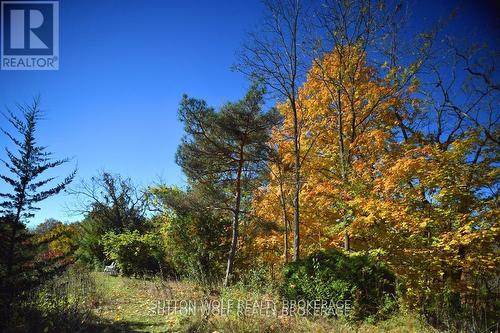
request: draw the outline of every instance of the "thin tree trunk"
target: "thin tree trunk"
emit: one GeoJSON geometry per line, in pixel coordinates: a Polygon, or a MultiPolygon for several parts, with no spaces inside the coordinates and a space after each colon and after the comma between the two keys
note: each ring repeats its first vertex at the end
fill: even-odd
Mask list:
{"type": "Polygon", "coordinates": [[[300,256],[300,235],[299,231],[300,211],[300,200],[299,198],[301,186],[300,171],[300,153],[299,149],[298,126],[298,118],[296,105],[295,100],[292,100],[292,106],[294,121],[294,140],[295,174],[295,180],[294,203],[294,223],[293,227],[294,235],[293,261],[297,261],[300,256]]]}
{"type": "Polygon", "coordinates": [[[294,131],[295,178],[294,209],[294,247],[293,260],[296,261],[300,258],[300,194],[301,187],[300,167],[300,150],[299,139],[298,114],[296,96],[296,84],[298,65],[297,47],[299,15],[300,12],[299,1],[297,0],[294,6],[293,28],[291,30],[292,34],[291,45],[291,52],[292,56],[290,64],[291,74],[291,100],[290,98],[293,113],[294,131]]]}
{"type": "Polygon", "coordinates": [[[235,256],[238,242],[238,236],[239,220],[241,200],[241,180],[244,161],[243,158],[243,144],[240,148],[239,162],[237,171],[235,191],[235,206],[233,212],[234,216],[232,228],[232,236],[230,248],[227,265],[226,273],[224,281],[224,287],[227,287],[229,285],[233,271],[234,261],[235,256]]]}
{"type": "Polygon", "coordinates": [[[280,179],[279,183],[280,195],[280,199],[282,211],[282,218],[284,225],[284,264],[288,264],[288,260],[289,252],[288,254],[289,242],[288,237],[289,231],[288,226],[289,228],[288,218],[286,208],[286,203],[283,188],[282,180],[280,179]]]}
{"type": "MultiPolygon", "coordinates": [[[[342,102],[341,97],[341,93],[340,89],[337,90],[338,116],[338,129],[339,151],[339,156],[341,168],[341,176],[342,182],[345,187],[347,178],[346,171],[346,159],[344,139],[343,125],[342,102]]],[[[346,251],[350,251],[350,242],[349,235],[347,229],[348,225],[345,226],[346,230],[344,232],[344,248],[346,251]]],[[[339,82],[342,82],[342,76],[339,72],[339,82]]]]}
{"type": "Polygon", "coordinates": [[[343,123],[342,107],[341,100],[341,95],[340,88],[337,92],[338,96],[338,129],[339,151],[339,156],[341,168],[341,177],[343,182],[344,182],[346,177],[345,166],[345,149],[344,144],[343,123]]]}
{"type": "Polygon", "coordinates": [[[350,237],[347,231],[347,229],[344,234],[344,250],[348,251],[349,253],[350,249],[350,237]]]}
{"type": "Polygon", "coordinates": [[[288,264],[289,251],[288,250],[289,246],[288,233],[289,235],[288,225],[288,221],[285,217],[284,222],[285,227],[284,234],[284,263],[285,265],[288,264]]]}

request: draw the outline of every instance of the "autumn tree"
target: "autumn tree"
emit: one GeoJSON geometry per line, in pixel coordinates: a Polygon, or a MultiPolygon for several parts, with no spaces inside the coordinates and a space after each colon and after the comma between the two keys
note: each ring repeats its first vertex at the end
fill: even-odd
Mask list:
{"type": "MultiPolygon", "coordinates": [[[[287,264],[289,260],[289,250],[290,218],[293,214],[289,211],[289,207],[294,207],[293,200],[290,204],[289,198],[292,197],[289,186],[293,179],[292,170],[292,165],[284,160],[283,155],[283,144],[286,144],[286,139],[283,135],[279,135],[276,133],[284,128],[281,124],[273,128],[274,135],[272,135],[269,145],[271,150],[270,157],[268,163],[268,168],[270,176],[266,188],[275,190],[280,204],[280,212],[283,228],[283,263],[287,264]]],[[[275,221],[280,220],[276,217],[271,217],[267,216],[267,221],[275,221]]]]}
{"type": "MultiPolygon", "coordinates": [[[[353,196],[353,191],[358,190],[364,181],[359,179],[353,165],[361,159],[365,159],[384,148],[384,141],[390,140],[396,119],[390,109],[400,101],[391,95],[391,88],[384,79],[380,78],[372,67],[367,65],[362,52],[353,47],[350,67],[341,57],[337,51],[326,54],[319,65],[314,64],[308,75],[308,80],[299,92],[299,99],[303,108],[300,114],[303,135],[300,139],[304,148],[300,154],[304,172],[303,198],[304,206],[304,233],[306,249],[320,249],[332,242],[333,230],[345,230],[355,215],[355,207],[349,203],[353,196]],[[345,76],[346,80],[341,82],[342,90],[337,88],[338,81],[326,81],[325,75],[329,77],[345,76]],[[373,143],[379,143],[380,147],[374,150],[373,143]]],[[[285,144],[280,147],[285,164],[290,163],[292,148],[285,144]]],[[[284,116],[284,130],[291,120],[287,115],[286,104],[278,108],[284,116]]],[[[283,129],[274,131],[273,136],[274,140],[280,140],[276,136],[287,136],[283,129]]],[[[270,206],[269,210],[276,211],[276,207],[270,206]]],[[[263,212],[267,211],[266,207],[261,207],[263,212]]]]}
{"type": "MultiPolygon", "coordinates": [[[[299,89],[298,100],[301,107],[301,168],[303,183],[301,194],[301,216],[305,253],[340,245],[339,233],[344,232],[344,249],[373,252],[388,263],[406,287],[405,298],[412,306],[434,304],[434,311],[450,303],[454,307],[448,314],[458,313],[470,304],[482,302],[487,305],[483,310],[490,313],[494,307],[485,295],[491,296],[494,267],[498,267],[498,248],[494,245],[498,238],[498,227],[494,221],[498,216],[498,117],[495,103],[499,99],[495,55],[476,45],[462,48],[445,37],[446,44],[435,48],[436,31],[423,35],[414,59],[404,58],[394,52],[386,53],[386,61],[374,54],[373,45],[350,34],[357,31],[339,26],[331,31],[336,38],[331,51],[315,58],[304,85],[299,89]]],[[[258,191],[255,202],[263,217],[277,220],[280,205],[278,181],[258,191]]],[[[286,142],[279,146],[283,164],[290,164],[294,149],[285,139],[291,136],[291,117],[285,105],[279,105],[285,124],[273,133],[271,144],[286,142]]],[[[342,10],[338,20],[331,20],[334,28],[344,19],[346,11],[342,10]]],[[[262,236],[274,243],[277,235],[271,234],[262,236]]],[[[341,2],[339,8],[352,2],[341,2]]]]}
{"type": "MultiPolygon", "coordinates": [[[[325,0],[317,10],[313,24],[318,28],[317,35],[313,36],[310,48],[313,55],[313,69],[308,76],[315,76],[315,80],[322,83],[323,88],[330,96],[332,106],[330,111],[336,113],[335,120],[337,124],[331,129],[337,131],[336,135],[338,160],[342,182],[341,187],[346,188],[354,185],[349,180],[356,158],[354,145],[358,136],[364,132],[366,123],[377,117],[377,110],[384,108],[395,117],[398,126],[393,128],[397,135],[407,136],[408,121],[413,115],[408,110],[410,92],[415,91],[418,85],[417,75],[421,72],[423,64],[430,56],[431,48],[439,25],[432,26],[429,31],[418,34],[413,38],[409,38],[405,33],[408,9],[408,5],[385,1],[333,1],[325,0]],[[370,94],[370,105],[366,108],[364,99],[368,95],[363,92],[365,82],[374,78],[381,80],[378,84],[379,90],[370,94]],[[368,66],[370,72],[368,76],[359,74],[368,66]],[[334,57],[335,63],[330,62],[334,57]]],[[[342,223],[345,227],[344,246],[346,250],[350,249],[349,225],[354,217],[350,214],[342,214],[342,223]]],[[[345,211],[351,211],[346,205],[345,211]]]]}
{"type": "Polygon", "coordinates": [[[80,235],[81,230],[78,224],[65,224],[54,219],[48,219],[40,225],[38,225],[34,232],[34,242],[40,244],[44,250],[41,255],[43,258],[58,259],[66,263],[70,263],[74,262],[73,255],[78,246],[78,238],[80,235]]]}
{"type": "MultiPolygon", "coordinates": [[[[473,302],[483,302],[482,315],[491,310],[490,291],[485,294],[480,290],[493,290],[490,280],[494,274],[493,267],[498,266],[496,245],[498,230],[494,220],[498,213],[496,205],[498,201],[498,138],[499,118],[494,106],[499,96],[494,50],[469,44],[458,45],[456,39],[445,38],[446,44],[441,46],[440,56],[428,62],[426,67],[432,75],[421,79],[422,87],[416,90],[414,104],[421,115],[408,126],[407,137],[401,147],[404,155],[385,161],[384,181],[377,185],[378,198],[385,198],[387,212],[399,212],[393,219],[401,229],[399,241],[412,257],[412,266],[408,268],[408,257],[398,265],[411,289],[410,295],[415,303],[430,305],[433,301],[437,307],[443,307],[447,302],[453,306],[450,313],[459,313],[473,302]],[[452,300],[440,299],[442,290],[447,290],[452,300]],[[428,293],[416,292],[427,289],[428,293]]],[[[384,207],[379,200],[377,207],[384,207]]]]}
{"type": "Polygon", "coordinates": [[[187,176],[190,183],[202,188],[207,198],[211,198],[211,208],[229,212],[232,216],[232,229],[231,244],[228,256],[224,285],[228,286],[233,272],[235,255],[238,247],[239,227],[242,218],[248,211],[247,207],[252,189],[256,186],[258,178],[261,172],[261,166],[267,159],[267,143],[271,127],[276,121],[276,114],[272,112],[262,112],[264,90],[257,85],[253,85],[241,101],[234,103],[227,103],[217,112],[203,101],[184,96],[179,110],[180,119],[183,123],[186,134],[177,152],[177,161],[187,176]]]}

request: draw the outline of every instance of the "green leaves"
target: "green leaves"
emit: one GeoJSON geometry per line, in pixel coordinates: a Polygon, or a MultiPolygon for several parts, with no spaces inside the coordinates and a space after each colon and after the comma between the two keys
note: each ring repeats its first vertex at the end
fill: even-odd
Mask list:
{"type": "Polygon", "coordinates": [[[330,250],[322,252],[317,252],[299,261],[286,266],[284,272],[283,293],[288,299],[297,300],[301,299],[309,301],[324,300],[339,302],[350,300],[354,307],[351,315],[356,318],[364,318],[371,315],[375,315],[385,304],[386,296],[395,293],[395,277],[373,258],[359,254],[348,255],[336,250],[330,250]]]}
{"type": "Polygon", "coordinates": [[[142,275],[160,270],[163,263],[163,244],[160,237],[156,234],[150,233],[141,234],[137,231],[128,231],[118,234],[111,232],[106,233],[102,239],[102,243],[104,247],[104,251],[109,260],[116,262],[123,274],[128,276],[133,275],[142,275]]]}

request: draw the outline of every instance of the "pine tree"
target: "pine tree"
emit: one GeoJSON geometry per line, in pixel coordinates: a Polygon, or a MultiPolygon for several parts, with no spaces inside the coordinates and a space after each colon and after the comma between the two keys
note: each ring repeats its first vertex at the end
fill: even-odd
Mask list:
{"type": "Polygon", "coordinates": [[[257,85],[253,85],[243,100],[236,103],[229,103],[223,106],[219,112],[207,106],[205,102],[184,96],[179,112],[181,120],[185,125],[186,136],[177,153],[177,163],[181,166],[191,182],[204,189],[206,196],[210,198],[214,208],[223,210],[232,215],[232,229],[231,242],[224,284],[228,286],[233,272],[235,255],[237,250],[239,234],[239,223],[245,211],[244,206],[249,203],[248,196],[254,187],[262,169],[262,164],[266,162],[268,149],[267,143],[270,134],[271,128],[277,121],[277,113],[271,111],[266,113],[262,112],[264,90],[257,85]]]}

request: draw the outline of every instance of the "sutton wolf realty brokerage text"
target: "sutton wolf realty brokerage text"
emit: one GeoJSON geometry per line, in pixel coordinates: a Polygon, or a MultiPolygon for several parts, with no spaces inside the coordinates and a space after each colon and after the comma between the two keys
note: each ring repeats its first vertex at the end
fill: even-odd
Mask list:
{"type": "Polygon", "coordinates": [[[59,69],[59,5],[58,1],[2,1],[0,18],[1,22],[1,70],[55,70],[59,69]]]}
{"type": "Polygon", "coordinates": [[[233,314],[240,316],[343,316],[347,316],[351,309],[351,300],[345,300],[338,301],[328,300],[284,300],[277,302],[272,300],[228,299],[209,299],[207,300],[159,300],[153,303],[149,310],[150,314],[155,315],[170,315],[174,314],[185,315],[192,315],[197,314],[227,316],[233,314]]]}

